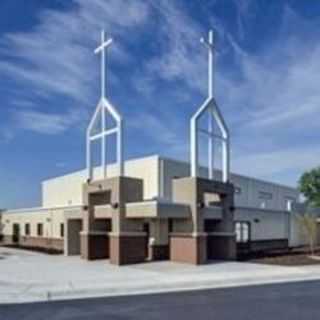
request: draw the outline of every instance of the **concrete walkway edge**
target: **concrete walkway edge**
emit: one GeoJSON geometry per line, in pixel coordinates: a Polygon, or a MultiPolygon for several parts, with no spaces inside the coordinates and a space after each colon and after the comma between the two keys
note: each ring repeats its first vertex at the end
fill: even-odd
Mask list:
{"type": "Polygon", "coordinates": [[[244,277],[230,281],[223,280],[211,282],[205,280],[201,281],[187,281],[170,284],[171,283],[154,284],[138,286],[136,285],[130,286],[130,285],[114,287],[85,288],[61,290],[52,290],[40,292],[31,292],[25,291],[24,294],[20,294],[13,296],[9,296],[5,297],[0,295],[0,304],[6,304],[53,301],[89,298],[124,296],[162,293],[213,289],[246,286],[265,285],[279,283],[299,282],[304,281],[320,280],[320,275],[298,274],[300,275],[291,275],[287,277],[281,276],[274,276],[271,280],[269,276],[257,278],[248,278],[244,277]]]}

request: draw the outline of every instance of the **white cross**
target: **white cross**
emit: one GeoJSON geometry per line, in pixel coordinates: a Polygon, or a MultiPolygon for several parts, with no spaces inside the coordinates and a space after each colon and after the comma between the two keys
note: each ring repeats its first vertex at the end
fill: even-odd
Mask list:
{"type": "Polygon", "coordinates": [[[101,32],[101,45],[95,49],[94,53],[97,54],[101,52],[101,97],[104,98],[106,94],[105,90],[105,86],[106,72],[105,67],[106,61],[105,63],[106,57],[106,50],[108,47],[112,42],[113,41],[112,38],[105,40],[105,32],[103,29],[101,32]]]}
{"type": "Polygon", "coordinates": [[[213,96],[213,86],[214,74],[213,70],[214,66],[214,48],[215,50],[214,43],[214,37],[212,29],[211,31],[210,29],[208,37],[208,41],[203,38],[200,39],[200,42],[204,44],[208,49],[209,54],[208,65],[208,92],[209,98],[212,98],[213,96]]]}

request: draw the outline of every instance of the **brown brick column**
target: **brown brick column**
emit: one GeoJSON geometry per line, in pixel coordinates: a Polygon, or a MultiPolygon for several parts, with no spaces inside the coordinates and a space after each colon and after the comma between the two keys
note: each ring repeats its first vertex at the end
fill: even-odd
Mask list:
{"type": "Polygon", "coordinates": [[[144,262],[147,257],[147,240],[145,232],[124,232],[120,234],[116,233],[110,233],[110,264],[123,265],[144,262]]]}
{"type": "Polygon", "coordinates": [[[170,260],[176,262],[188,263],[197,265],[206,263],[207,259],[206,240],[206,234],[202,233],[194,234],[175,233],[170,235],[170,260]]]}
{"type": "Polygon", "coordinates": [[[81,232],[80,234],[81,248],[81,257],[88,260],[101,259],[105,259],[109,258],[109,236],[107,232],[89,231],[91,232],[81,232]]]}

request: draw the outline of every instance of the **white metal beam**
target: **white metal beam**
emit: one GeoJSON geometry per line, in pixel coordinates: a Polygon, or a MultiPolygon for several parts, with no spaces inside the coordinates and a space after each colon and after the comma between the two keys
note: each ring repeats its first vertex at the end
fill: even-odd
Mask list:
{"type": "Polygon", "coordinates": [[[92,136],[90,136],[90,141],[95,141],[95,140],[103,138],[109,135],[117,133],[119,130],[119,128],[117,127],[103,131],[100,133],[96,134],[92,136]]]}
{"type": "Polygon", "coordinates": [[[209,137],[211,137],[215,139],[223,140],[227,140],[222,136],[214,133],[212,133],[205,129],[201,128],[197,128],[198,132],[199,132],[209,137]]]}

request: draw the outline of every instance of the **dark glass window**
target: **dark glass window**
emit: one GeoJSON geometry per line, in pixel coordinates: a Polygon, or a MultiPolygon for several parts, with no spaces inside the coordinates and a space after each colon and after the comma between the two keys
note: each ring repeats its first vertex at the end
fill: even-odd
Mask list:
{"type": "Polygon", "coordinates": [[[64,223],[61,223],[60,226],[60,237],[64,237],[64,223]]]}
{"type": "Polygon", "coordinates": [[[37,234],[38,236],[42,236],[43,234],[43,224],[42,223],[38,223],[37,226],[37,234]]]}
{"type": "Polygon", "coordinates": [[[168,232],[171,233],[173,232],[173,219],[169,218],[168,221],[168,232]]]}
{"type": "Polygon", "coordinates": [[[26,236],[30,235],[30,225],[31,224],[27,223],[25,225],[25,234],[26,236]]]}

